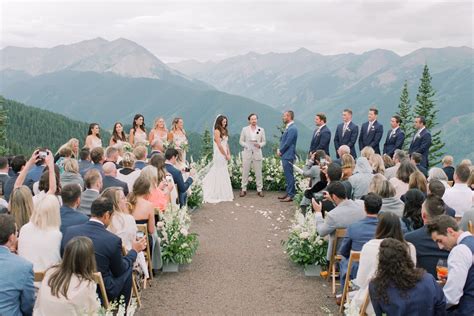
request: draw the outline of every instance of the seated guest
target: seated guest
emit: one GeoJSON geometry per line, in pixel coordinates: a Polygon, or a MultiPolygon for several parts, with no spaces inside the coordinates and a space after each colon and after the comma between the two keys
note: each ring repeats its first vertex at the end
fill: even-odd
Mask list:
{"type": "Polygon", "coordinates": [[[172,148],[168,148],[165,153],[166,160],[165,165],[167,172],[171,174],[174,182],[177,186],[178,190],[178,195],[180,207],[183,207],[186,203],[187,195],[187,191],[193,182],[193,177],[195,173],[195,169],[191,169],[190,173],[188,178],[184,182],[183,176],[181,171],[175,167],[179,153],[176,149],[172,148]]]}
{"type": "MultiPolygon", "coordinates": [[[[137,224],[146,224],[150,236],[156,235],[155,230],[155,217],[154,208],[152,203],[146,200],[146,197],[150,194],[151,184],[150,180],[144,175],[140,175],[140,176],[136,181],[133,187],[133,191],[129,194],[128,199],[128,204],[129,210],[131,214],[134,218],[137,224]]],[[[152,238],[155,240],[158,238],[152,238]]]]}
{"type": "Polygon", "coordinates": [[[382,205],[380,213],[388,212],[392,212],[401,218],[403,215],[404,204],[399,198],[395,197],[395,189],[391,183],[387,180],[380,174],[375,174],[369,186],[369,193],[371,192],[376,194],[382,198],[382,205]]]}
{"type": "Polygon", "coordinates": [[[413,244],[416,248],[417,262],[417,267],[425,269],[429,273],[436,277],[436,266],[439,259],[446,259],[448,256],[448,252],[444,250],[439,249],[435,242],[430,237],[427,231],[427,224],[439,216],[445,214],[443,201],[438,197],[433,195],[429,195],[424,202],[422,206],[422,217],[424,224],[424,226],[406,234],[405,239],[413,244]]]}
{"type": "Polygon", "coordinates": [[[470,167],[464,164],[462,164],[456,167],[454,178],[454,184],[452,188],[447,189],[443,197],[446,204],[453,208],[456,212],[456,217],[463,217],[464,212],[468,211],[472,208],[473,202],[473,191],[467,186],[467,182],[470,176],[470,167]]]}
{"type": "Polygon", "coordinates": [[[473,263],[474,253],[474,237],[471,233],[460,230],[454,218],[443,214],[428,224],[427,230],[433,240],[437,243],[440,248],[450,251],[447,262],[448,266],[448,274],[446,282],[443,288],[444,294],[446,297],[449,314],[456,315],[474,315],[474,267],[473,263]]]}
{"type": "Polygon", "coordinates": [[[104,163],[109,162],[113,163],[116,167],[118,170],[119,166],[118,162],[119,164],[120,153],[118,148],[114,146],[110,146],[106,148],[105,153],[105,157],[106,159],[104,163]]]}
{"type": "Polygon", "coordinates": [[[105,161],[105,153],[103,148],[101,147],[96,147],[91,150],[91,151],[90,155],[92,163],[91,169],[95,169],[99,171],[102,176],[103,176],[103,170],[102,168],[105,161]]]}
{"type": "Polygon", "coordinates": [[[30,218],[34,208],[33,203],[33,198],[30,189],[23,185],[14,189],[10,197],[9,207],[10,209],[10,214],[14,217],[17,228],[19,231],[26,224],[30,221],[30,218]]]}
{"type": "Polygon", "coordinates": [[[59,149],[57,154],[54,157],[54,162],[58,167],[61,175],[64,171],[64,161],[67,159],[72,158],[72,153],[73,155],[71,148],[67,147],[62,147],[64,148],[59,149]]]}
{"type": "Polygon", "coordinates": [[[38,184],[38,193],[33,196],[33,202],[36,207],[38,202],[44,198],[47,194],[51,194],[55,196],[58,200],[61,206],[62,202],[60,194],[61,190],[60,179],[59,167],[54,164],[51,168],[47,165],[42,175],[38,184]]]}
{"type": "MultiPolygon", "coordinates": [[[[358,269],[356,278],[352,281],[359,289],[351,293],[352,298],[349,302],[350,306],[359,308],[364,302],[368,292],[368,286],[369,282],[374,276],[377,269],[378,263],[377,259],[381,242],[387,238],[393,238],[401,242],[406,244],[409,249],[411,259],[416,263],[416,252],[415,247],[410,243],[404,241],[400,219],[394,213],[388,212],[387,213],[379,214],[379,220],[375,234],[375,238],[369,241],[362,247],[358,269]]],[[[367,315],[372,315],[374,312],[370,303],[367,309],[367,315]]]]}
{"type": "Polygon", "coordinates": [[[134,154],[136,159],[135,164],[135,168],[140,170],[144,168],[147,164],[146,161],[147,153],[147,149],[145,146],[141,145],[138,146],[133,149],[133,154],[134,154]]]}
{"type": "MultiPolygon", "coordinates": [[[[382,157],[384,164],[385,169],[391,168],[391,167],[395,166],[395,162],[393,160],[389,155],[385,154],[382,157]]],[[[385,176],[385,171],[384,174],[385,176]]]]}
{"type": "MultiPolygon", "coordinates": [[[[347,270],[348,263],[351,251],[360,251],[365,243],[374,238],[374,237],[378,222],[378,214],[382,205],[382,199],[374,193],[369,193],[364,196],[364,207],[366,215],[365,218],[350,225],[347,229],[346,235],[342,241],[339,250],[339,254],[343,256],[340,265],[341,279],[341,288],[343,288],[347,270]]],[[[352,265],[351,276],[351,280],[357,275],[358,264],[356,263],[352,265]]]]}
{"type": "Polygon", "coordinates": [[[402,220],[405,223],[407,231],[409,232],[413,231],[422,227],[424,223],[421,215],[421,211],[423,203],[425,199],[425,195],[420,190],[416,189],[410,189],[405,195],[405,203],[402,220]]]}
{"type": "Polygon", "coordinates": [[[92,203],[99,195],[102,188],[102,177],[99,171],[95,169],[90,169],[92,170],[87,171],[84,177],[84,182],[86,189],[81,195],[80,201],[80,205],[78,211],[85,215],[90,216],[91,212],[91,207],[92,203]]]}
{"type": "Polygon", "coordinates": [[[411,162],[414,163],[417,168],[425,177],[426,178],[428,177],[428,173],[427,169],[423,166],[421,164],[422,158],[423,158],[421,154],[416,152],[415,152],[411,154],[411,162]]]}
{"type": "Polygon", "coordinates": [[[32,313],[35,300],[34,285],[34,279],[33,264],[21,257],[14,254],[17,243],[17,231],[13,217],[6,214],[0,214],[0,289],[0,315],[31,315],[32,313]]]}
{"type": "Polygon", "coordinates": [[[337,228],[346,228],[352,224],[365,218],[366,215],[361,204],[352,200],[346,199],[346,189],[340,181],[336,181],[329,184],[326,189],[327,192],[326,197],[336,204],[336,207],[328,213],[326,213],[324,220],[321,211],[321,203],[319,203],[313,199],[312,201],[312,205],[315,212],[316,226],[316,230],[321,237],[325,237],[327,235],[331,235],[329,240],[328,255],[332,246],[333,240],[332,236],[337,228]]]}
{"type": "Polygon", "coordinates": [[[61,220],[60,217],[60,206],[58,200],[54,195],[48,194],[39,202],[32,215],[29,223],[23,226],[20,232],[18,240],[18,254],[22,257],[33,263],[34,271],[44,271],[60,261],[60,247],[62,236],[60,229],[61,220]]]}
{"type": "MultiPolygon", "coordinates": [[[[162,141],[158,138],[156,138],[152,140],[150,144],[151,150],[148,154],[146,158],[151,159],[154,154],[158,154],[163,153],[163,146],[162,141]]],[[[152,135],[152,133],[149,134],[152,135]]]]}
{"type": "Polygon", "coordinates": [[[129,192],[127,183],[124,182],[116,178],[117,176],[117,172],[116,165],[112,162],[106,162],[103,166],[103,171],[104,175],[102,180],[103,184],[102,189],[105,189],[111,187],[119,187],[123,189],[125,195],[128,195],[129,192]]]}
{"type": "Polygon", "coordinates": [[[469,211],[465,212],[459,224],[459,227],[464,231],[469,231],[469,223],[470,221],[473,226],[474,224],[474,207],[469,211]]]}
{"type": "Polygon", "coordinates": [[[117,179],[126,183],[128,188],[128,192],[131,192],[133,188],[133,184],[140,174],[141,170],[139,169],[135,169],[135,161],[136,161],[135,157],[133,153],[127,152],[125,153],[124,153],[122,161],[121,161],[123,168],[119,169],[117,173],[117,179]]]}
{"type": "Polygon", "coordinates": [[[9,166],[8,159],[5,157],[0,157],[0,196],[3,196],[3,189],[10,178],[9,174],[9,166]]]}
{"type": "MultiPolygon", "coordinates": [[[[33,192],[33,184],[39,181],[41,176],[43,173],[45,166],[46,168],[46,163],[45,158],[40,158],[39,155],[39,151],[42,151],[46,152],[48,157],[48,155],[52,155],[52,153],[48,150],[41,149],[41,150],[37,149],[35,152],[36,154],[37,152],[36,159],[32,165],[28,169],[26,176],[23,183],[20,183],[28,186],[33,192]]],[[[54,157],[52,157],[52,160],[54,164],[54,157]]]]}
{"type": "Polygon", "coordinates": [[[94,276],[96,269],[96,265],[94,253],[94,247],[92,241],[86,237],[75,237],[69,241],[65,248],[62,262],[54,266],[47,270],[41,284],[36,301],[34,309],[34,314],[39,316],[44,315],[95,315],[100,307],[97,297],[96,291],[97,287],[94,276]]]}
{"type": "Polygon", "coordinates": [[[321,187],[321,174],[322,172],[320,166],[320,160],[325,159],[326,155],[324,150],[318,150],[311,153],[309,159],[308,158],[305,165],[303,168],[303,174],[302,172],[303,177],[310,178],[309,187],[311,192],[304,195],[301,201],[300,205],[302,209],[304,209],[311,204],[311,199],[313,194],[318,192],[326,186],[321,187]],[[318,184],[318,186],[313,191],[313,187],[318,184]],[[308,197],[311,196],[311,198],[308,197]]]}
{"type": "Polygon", "coordinates": [[[442,157],[442,164],[443,168],[442,168],[446,175],[447,175],[448,181],[454,181],[453,176],[454,176],[455,168],[451,165],[453,165],[453,157],[449,155],[442,157]]]}
{"type": "Polygon", "coordinates": [[[61,187],[65,186],[65,185],[74,183],[79,185],[82,188],[84,188],[84,183],[83,178],[79,172],[79,165],[76,159],[70,158],[69,158],[64,161],[64,171],[60,176],[60,181],[61,187]]]}
{"type": "MultiPolygon", "coordinates": [[[[427,193],[427,181],[425,176],[421,172],[417,170],[410,175],[409,180],[409,189],[417,189],[421,191],[426,195],[427,193]]],[[[403,201],[403,196],[401,198],[403,201]]]]}
{"type": "Polygon", "coordinates": [[[384,162],[382,156],[378,154],[375,154],[370,157],[369,162],[372,167],[374,175],[375,174],[379,174],[384,175],[385,169],[384,162]]]}
{"type": "Polygon", "coordinates": [[[445,187],[447,189],[451,187],[448,183],[448,178],[443,169],[436,167],[432,167],[428,172],[428,179],[427,177],[428,182],[432,181],[433,180],[437,180],[441,182],[445,187]]]}
{"type": "Polygon", "coordinates": [[[340,158],[342,170],[342,176],[341,180],[347,181],[353,175],[355,168],[355,161],[351,154],[345,154],[340,158]]]}
{"type": "Polygon", "coordinates": [[[79,172],[82,177],[84,176],[87,171],[91,168],[93,164],[92,164],[90,156],[90,149],[86,147],[85,147],[80,150],[79,155],[80,159],[78,163],[79,165],[79,172]]]}
{"type": "Polygon", "coordinates": [[[351,184],[353,189],[353,199],[359,199],[368,193],[368,189],[371,181],[373,177],[373,171],[368,160],[364,157],[359,157],[356,162],[356,166],[353,175],[348,179],[351,184]]]}
{"type": "MultiPolygon", "coordinates": [[[[171,183],[168,185],[166,178],[158,179],[158,171],[155,167],[150,165],[145,167],[141,172],[141,176],[147,177],[151,184],[150,190],[150,194],[145,198],[150,202],[151,202],[154,208],[164,212],[170,200],[170,193],[174,186],[171,183]]],[[[155,211],[155,215],[157,214],[155,211]]]]}
{"type": "Polygon", "coordinates": [[[414,164],[409,161],[408,159],[404,159],[400,164],[396,173],[396,176],[391,178],[389,181],[394,187],[396,191],[396,197],[399,198],[408,191],[409,187],[409,183],[410,175],[417,170],[414,164]]]}
{"type": "MultiPolygon", "coordinates": [[[[345,154],[350,154],[351,152],[349,146],[345,145],[341,145],[337,150],[337,157],[341,157],[345,154]]],[[[342,168],[342,162],[340,158],[336,159],[333,162],[340,165],[342,168]]]]}
{"type": "MultiPolygon", "coordinates": [[[[442,182],[438,180],[430,180],[429,184],[428,185],[428,193],[431,194],[435,195],[442,199],[443,196],[445,192],[446,188],[442,182]]],[[[456,213],[454,209],[450,207],[445,203],[444,205],[445,211],[446,214],[450,216],[455,217],[456,213]]]]}
{"type": "Polygon", "coordinates": [[[445,311],[446,305],[442,289],[437,283],[433,276],[429,274],[422,269],[416,268],[410,256],[406,244],[395,239],[389,238],[381,242],[378,258],[379,264],[374,278],[369,285],[370,298],[376,315],[443,315],[445,311]]]}
{"type": "Polygon", "coordinates": [[[77,184],[68,184],[62,188],[61,195],[63,203],[60,209],[60,213],[61,223],[60,230],[63,235],[65,231],[68,227],[77,225],[82,224],[88,221],[88,217],[82,213],[76,210],[80,206],[81,199],[81,195],[82,191],[80,186],[77,184]]]}
{"type": "Polygon", "coordinates": [[[146,248],[146,237],[132,243],[132,248],[126,256],[122,256],[122,243],[120,238],[105,229],[110,223],[111,218],[113,214],[113,205],[111,201],[105,198],[98,198],[92,203],[91,210],[91,218],[87,223],[70,227],[66,230],[65,235],[62,241],[61,247],[63,250],[70,240],[78,236],[84,236],[91,239],[94,247],[97,269],[102,274],[108,298],[111,300],[117,299],[123,295],[127,305],[130,299],[132,282],[132,269],[138,253],[146,248]]]}
{"type": "Polygon", "coordinates": [[[406,152],[402,150],[398,149],[396,149],[394,154],[393,159],[394,166],[393,166],[386,168],[384,175],[389,181],[392,178],[396,177],[397,172],[400,165],[401,161],[406,159],[408,158],[406,152]]]}
{"type": "Polygon", "coordinates": [[[365,157],[368,161],[375,153],[375,150],[371,147],[370,146],[366,146],[361,149],[361,157],[365,157]]]}
{"type": "Polygon", "coordinates": [[[24,170],[27,161],[26,160],[24,156],[20,155],[19,156],[15,156],[12,160],[11,165],[11,169],[13,173],[7,181],[4,187],[3,188],[4,198],[8,203],[10,196],[10,195],[13,190],[15,186],[16,181],[20,174],[22,170],[24,170]]]}

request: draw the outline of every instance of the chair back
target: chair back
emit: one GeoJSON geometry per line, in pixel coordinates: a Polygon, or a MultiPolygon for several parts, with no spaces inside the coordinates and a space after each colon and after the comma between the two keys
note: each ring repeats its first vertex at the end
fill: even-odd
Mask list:
{"type": "Polygon", "coordinates": [[[347,298],[347,297],[349,290],[349,284],[351,279],[350,277],[353,263],[361,261],[360,260],[360,255],[361,253],[357,251],[351,251],[350,254],[347,271],[345,279],[344,288],[343,290],[341,303],[340,308],[340,312],[342,313],[344,309],[344,304],[347,298]]]}
{"type": "Polygon", "coordinates": [[[45,272],[43,271],[37,271],[39,272],[34,272],[34,282],[42,282],[44,278],[45,274],[45,272]]]}
{"type": "Polygon", "coordinates": [[[142,232],[147,238],[147,243],[145,251],[145,259],[146,259],[149,271],[149,275],[150,279],[153,279],[153,270],[151,254],[151,246],[148,237],[148,231],[147,224],[137,224],[137,231],[142,232]]]}
{"type": "Polygon", "coordinates": [[[367,311],[366,313],[369,303],[370,305],[370,294],[368,290],[367,289],[367,293],[363,304],[361,307],[360,311],[359,316],[365,316],[367,315],[367,311]]]}
{"type": "Polygon", "coordinates": [[[329,267],[328,265],[329,276],[328,281],[332,281],[332,293],[335,294],[336,290],[336,274],[335,265],[336,261],[340,260],[340,257],[336,255],[337,250],[337,246],[339,242],[340,239],[344,238],[345,235],[347,230],[344,228],[340,228],[335,231],[334,235],[334,239],[330,250],[329,267]]]}
{"type": "Polygon", "coordinates": [[[105,309],[107,309],[109,306],[109,302],[106,290],[104,281],[103,280],[101,272],[95,272],[94,275],[95,281],[99,287],[102,299],[102,304],[105,309]]]}
{"type": "Polygon", "coordinates": [[[469,220],[468,225],[468,231],[472,234],[474,234],[474,225],[471,220],[470,222],[469,220]]]}

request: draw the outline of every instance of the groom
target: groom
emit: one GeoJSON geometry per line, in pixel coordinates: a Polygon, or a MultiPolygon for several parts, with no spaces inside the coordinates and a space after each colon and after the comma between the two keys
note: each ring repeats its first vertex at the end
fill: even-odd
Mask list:
{"type": "Polygon", "coordinates": [[[242,180],[240,197],[244,197],[246,194],[249,174],[252,164],[255,173],[258,196],[263,197],[262,165],[262,161],[263,157],[262,152],[262,147],[265,146],[266,142],[264,129],[258,126],[257,125],[258,118],[256,114],[253,113],[248,116],[249,125],[243,128],[240,135],[239,143],[244,148],[242,154],[243,165],[242,170],[242,180]]]}
{"type": "Polygon", "coordinates": [[[283,121],[286,125],[286,128],[281,138],[280,142],[280,146],[276,153],[281,157],[282,165],[283,169],[286,180],[286,193],[284,196],[278,197],[281,202],[291,202],[296,194],[294,174],[293,173],[293,164],[296,158],[296,146],[298,134],[297,128],[294,124],[294,111],[286,111],[283,115],[283,121]]]}

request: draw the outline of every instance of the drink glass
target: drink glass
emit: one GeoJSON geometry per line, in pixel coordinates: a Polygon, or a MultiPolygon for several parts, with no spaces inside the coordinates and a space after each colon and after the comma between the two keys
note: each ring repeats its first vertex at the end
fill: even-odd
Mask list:
{"type": "Polygon", "coordinates": [[[438,279],[441,280],[446,280],[448,275],[447,259],[439,259],[437,263],[436,270],[438,279]]]}

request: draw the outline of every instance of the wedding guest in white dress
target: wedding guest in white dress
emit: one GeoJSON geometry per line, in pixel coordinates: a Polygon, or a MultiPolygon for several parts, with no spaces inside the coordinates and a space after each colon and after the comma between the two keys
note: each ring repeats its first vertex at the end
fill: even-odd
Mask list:
{"type": "Polygon", "coordinates": [[[85,140],[85,147],[89,148],[91,150],[97,147],[102,147],[102,141],[100,137],[100,128],[98,124],[96,123],[91,123],[89,126],[88,134],[85,140]]]}
{"type": "Polygon", "coordinates": [[[167,141],[168,135],[168,130],[167,130],[165,121],[163,117],[158,117],[155,121],[154,128],[150,131],[149,136],[149,142],[152,147],[156,148],[159,152],[164,153],[165,150],[164,145],[167,141]]]}
{"type": "Polygon", "coordinates": [[[116,146],[120,147],[123,143],[127,141],[127,138],[125,132],[124,132],[122,123],[118,122],[117,121],[114,125],[113,130],[112,137],[111,137],[109,142],[109,146],[116,146]]]}
{"type": "Polygon", "coordinates": [[[95,315],[100,307],[97,297],[96,290],[97,286],[93,275],[96,270],[96,266],[93,243],[88,237],[75,237],[66,245],[62,262],[54,266],[47,271],[40,287],[36,301],[33,314],[38,316],[49,315],[95,315]]]}
{"type": "Polygon", "coordinates": [[[227,132],[228,121],[226,117],[222,115],[219,115],[216,120],[214,126],[213,158],[211,167],[209,171],[203,179],[203,201],[209,203],[217,203],[225,201],[232,201],[234,197],[230,177],[228,170],[228,162],[231,158],[228,142],[228,130],[227,132]]]}
{"type": "Polygon", "coordinates": [[[133,146],[142,145],[146,145],[147,141],[147,135],[145,127],[144,117],[140,114],[136,114],[134,117],[132,127],[129,134],[129,143],[133,146]]]}
{"type": "Polygon", "coordinates": [[[184,169],[186,166],[186,156],[188,141],[184,127],[184,122],[182,118],[178,117],[172,120],[172,127],[168,135],[168,142],[173,144],[175,149],[177,149],[179,153],[177,164],[177,169],[184,169]]]}
{"type": "Polygon", "coordinates": [[[249,125],[242,129],[239,142],[243,148],[242,155],[242,180],[240,197],[244,197],[246,194],[249,175],[251,167],[254,169],[257,188],[257,193],[260,197],[264,197],[263,191],[262,168],[262,162],[263,158],[262,151],[262,147],[266,145],[265,130],[257,125],[258,118],[257,115],[252,113],[248,117],[249,125]]]}

